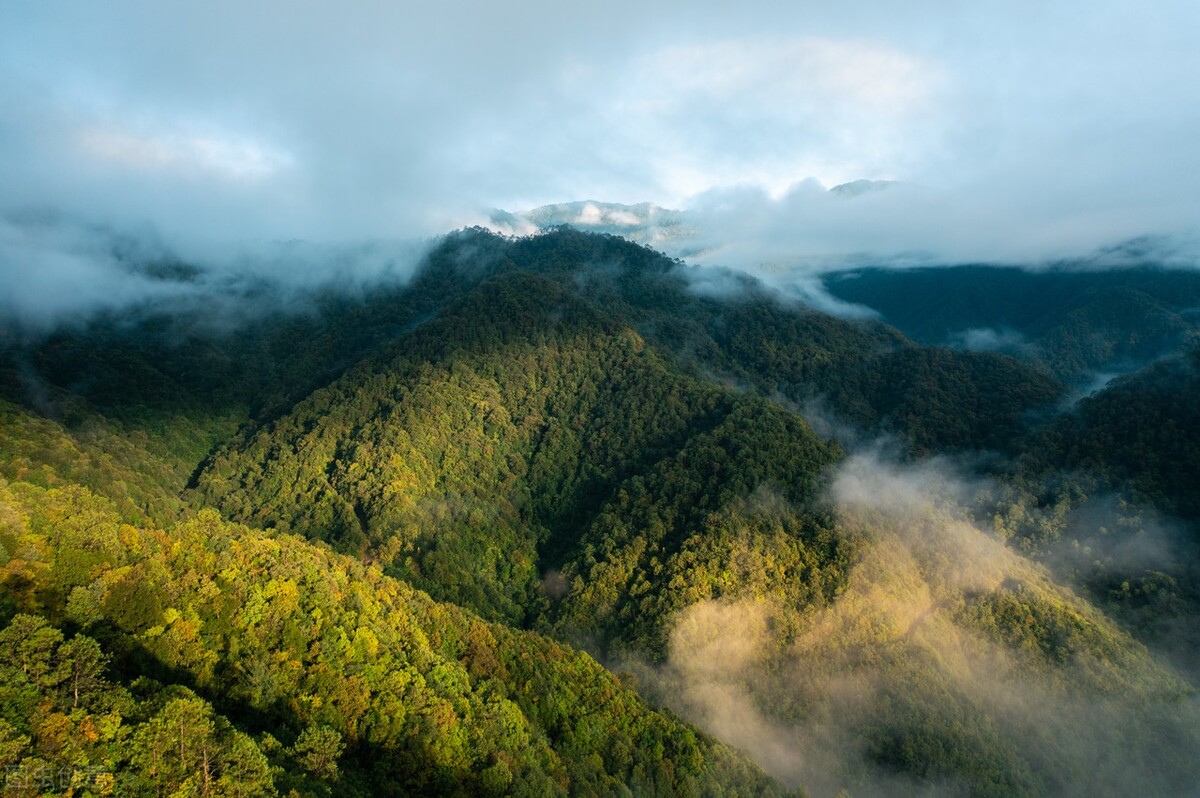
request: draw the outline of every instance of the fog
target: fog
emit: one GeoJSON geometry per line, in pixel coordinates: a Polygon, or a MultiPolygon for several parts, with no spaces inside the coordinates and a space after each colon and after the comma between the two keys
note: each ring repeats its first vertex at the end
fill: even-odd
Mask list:
{"type": "MultiPolygon", "coordinates": [[[[923,745],[945,733],[957,760],[978,773],[1009,773],[1000,791],[1074,795],[1185,794],[1194,784],[1200,715],[1187,682],[1071,592],[1055,586],[1043,568],[1018,555],[972,521],[969,507],[992,488],[945,460],[903,465],[868,447],[849,457],[834,474],[828,497],[837,507],[844,533],[858,541],[858,552],[847,588],[829,605],[796,612],[767,599],[749,597],[702,601],[676,615],[664,666],[633,666],[649,693],[721,740],[744,751],[770,773],[817,796],[830,796],[843,787],[855,796],[960,795],[971,791],[966,778],[932,767],[923,778],[899,775],[885,763],[906,745],[923,745]],[[1012,598],[1039,612],[1055,606],[1103,644],[1074,642],[1068,658],[1044,660],[1038,653],[986,633],[978,608],[1012,598]],[[893,750],[887,740],[906,740],[893,750]]],[[[1079,523],[1115,522],[1113,508],[1093,505],[1079,523]]],[[[1142,564],[1160,561],[1159,543],[1133,543],[1142,564]]]]}
{"type": "Polygon", "coordinates": [[[0,327],[35,336],[64,324],[81,324],[102,312],[135,319],[143,312],[201,315],[210,328],[233,328],[266,311],[304,312],[316,291],[330,291],[353,297],[381,286],[399,286],[410,280],[433,240],[365,240],[351,243],[292,241],[194,242],[182,249],[165,241],[155,228],[114,228],[54,213],[0,216],[0,327]]]}

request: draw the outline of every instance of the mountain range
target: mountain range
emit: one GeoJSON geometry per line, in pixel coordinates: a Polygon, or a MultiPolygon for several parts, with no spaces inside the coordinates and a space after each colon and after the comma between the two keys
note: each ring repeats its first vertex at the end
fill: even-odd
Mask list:
{"type": "MultiPolygon", "coordinates": [[[[577,203],[492,217],[509,235],[474,227],[439,238],[413,274],[350,289],[319,285],[244,304],[217,324],[203,291],[189,303],[135,305],[48,330],[5,325],[0,350],[0,754],[14,795],[51,771],[72,778],[56,794],[178,795],[1068,795],[1190,795],[1200,779],[1199,557],[1200,411],[1200,275],[1149,263],[1125,267],[858,269],[819,276],[823,291],[865,313],[831,316],[743,272],[712,276],[661,252],[690,237],[685,217],[656,207],[577,203]]],[[[162,281],[204,283],[202,265],[141,262],[162,281]]]]}

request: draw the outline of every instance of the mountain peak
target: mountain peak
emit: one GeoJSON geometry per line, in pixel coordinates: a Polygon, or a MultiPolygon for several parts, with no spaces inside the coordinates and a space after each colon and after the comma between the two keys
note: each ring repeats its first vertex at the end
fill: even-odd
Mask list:
{"type": "Polygon", "coordinates": [[[849,198],[857,197],[867,194],[876,193],[887,190],[899,184],[899,181],[860,179],[836,185],[828,190],[832,194],[849,198]]]}
{"type": "Polygon", "coordinates": [[[640,244],[652,246],[687,236],[691,231],[684,226],[684,213],[678,210],[668,209],[649,202],[626,204],[588,200],[581,200],[540,206],[529,210],[513,212],[497,209],[491,212],[488,226],[498,232],[513,235],[528,235],[565,225],[584,231],[619,235],[640,244]]]}

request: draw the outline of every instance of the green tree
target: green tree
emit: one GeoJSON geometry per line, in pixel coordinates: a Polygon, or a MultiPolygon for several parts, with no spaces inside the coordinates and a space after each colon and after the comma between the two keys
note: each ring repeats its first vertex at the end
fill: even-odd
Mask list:
{"type": "Polygon", "coordinates": [[[104,687],[102,675],[109,659],[94,639],[78,634],[58,648],[58,656],[57,679],[60,684],[60,688],[69,698],[71,708],[79,707],[82,699],[85,703],[90,696],[104,687]]]}
{"type": "Polygon", "coordinates": [[[341,734],[328,725],[307,726],[301,733],[290,751],[293,758],[303,769],[317,778],[325,780],[335,780],[338,776],[338,761],[344,748],[341,734]]]}

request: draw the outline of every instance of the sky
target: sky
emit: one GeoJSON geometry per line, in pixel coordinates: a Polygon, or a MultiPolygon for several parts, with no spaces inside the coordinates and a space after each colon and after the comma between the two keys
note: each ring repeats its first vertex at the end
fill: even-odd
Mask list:
{"type": "Polygon", "coordinates": [[[1200,216],[1200,47],[1200,5],[1193,0],[1062,2],[703,2],[507,3],[160,2],[13,0],[0,5],[0,228],[0,264],[8,289],[32,267],[21,219],[50,215],[128,230],[148,230],[179,252],[201,251],[212,242],[293,240],[333,242],[427,236],[484,220],[490,208],[514,210],[581,199],[687,208],[730,247],[730,261],[914,253],[933,260],[1031,260],[1077,254],[1133,237],[1191,235],[1200,216]],[[901,181],[899,188],[836,204],[823,189],[854,179],[901,181]]]}

